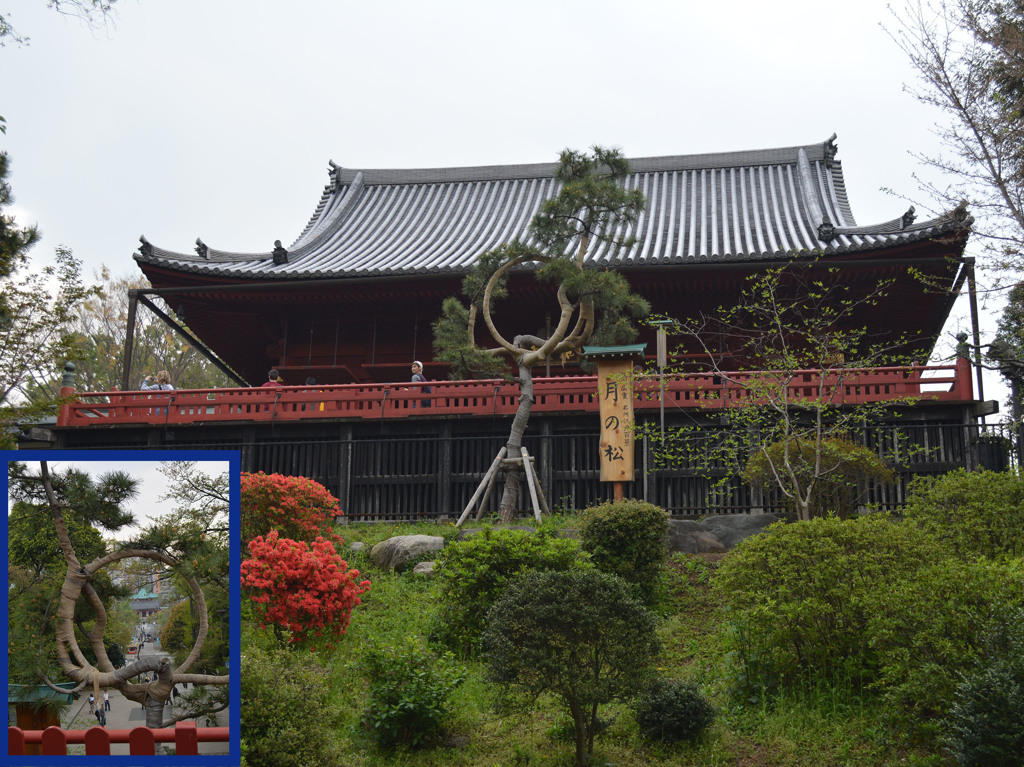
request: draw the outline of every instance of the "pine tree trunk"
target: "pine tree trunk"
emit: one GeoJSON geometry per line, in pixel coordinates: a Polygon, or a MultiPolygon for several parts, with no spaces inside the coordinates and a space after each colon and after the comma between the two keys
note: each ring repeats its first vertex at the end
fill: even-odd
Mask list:
{"type": "MultiPolygon", "coordinates": [[[[532,370],[527,366],[519,364],[520,388],[519,406],[511,427],[506,453],[507,457],[520,457],[523,437],[529,418],[534,400],[533,391],[532,370]]],[[[523,474],[522,468],[513,466],[506,471],[504,488],[499,510],[499,515],[502,521],[508,523],[515,519],[519,503],[520,487],[523,474]]]]}

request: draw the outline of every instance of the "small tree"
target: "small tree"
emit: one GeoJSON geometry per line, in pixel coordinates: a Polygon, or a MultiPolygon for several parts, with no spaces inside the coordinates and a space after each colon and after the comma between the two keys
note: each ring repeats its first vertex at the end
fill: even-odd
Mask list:
{"type": "MultiPolygon", "coordinates": [[[[95,293],[94,289],[84,287],[80,277],[80,264],[68,249],[61,247],[56,250],[54,265],[27,270],[28,252],[41,237],[36,227],[20,228],[5,209],[14,201],[8,181],[9,161],[6,152],[0,152],[0,435],[0,446],[13,446],[8,430],[20,422],[57,413],[56,391],[50,396],[37,396],[38,382],[52,379],[53,371],[60,369],[66,360],[75,356],[77,338],[69,329],[77,305],[95,293]],[[58,287],[55,296],[52,287],[55,283],[58,287]]],[[[8,29],[0,15],[0,47],[8,29]]],[[[4,132],[5,122],[0,116],[0,132],[4,132]]]]}
{"type": "Polygon", "coordinates": [[[593,570],[557,572],[528,572],[512,583],[489,612],[483,639],[490,680],[533,699],[543,693],[553,693],[564,702],[574,722],[576,766],[585,767],[591,760],[600,704],[631,697],[641,689],[659,649],[653,616],[631,595],[628,587],[618,578],[593,570]]]}
{"type": "MultiPolygon", "coordinates": [[[[788,264],[752,275],[737,305],[720,308],[716,314],[675,322],[672,331],[682,339],[678,357],[697,356],[699,369],[716,377],[727,394],[708,394],[705,403],[716,409],[726,426],[715,431],[701,424],[666,430],[664,442],[652,423],[641,424],[636,431],[654,437],[658,457],[664,464],[684,463],[708,474],[725,469],[722,483],[741,473],[749,461],[793,505],[801,519],[811,519],[821,488],[845,472],[856,457],[834,452],[837,439],[894,414],[896,406],[914,401],[908,397],[876,403],[847,404],[846,391],[869,369],[908,362],[914,347],[903,338],[871,337],[864,326],[863,315],[873,310],[890,285],[885,281],[863,289],[846,283],[840,271],[811,260],[793,260],[788,264]]],[[[670,372],[692,372],[692,362],[670,368],[670,372]]]]}
{"type": "Polygon", "coordinates": [[[870,482],[893,482],[895,473],[870,449],[838,437],[825,438],[819,443],[809,442],[794,436],[787,445],[779,442],[757,452],[746,465],[742,476],[748,483],[770,489],[778,485],[777,468],[788,462],[798,481],[813,489],[809,497],[808,509],[810,516],[824,516],[833,513],[842,518],[848,517],[856,511],[859,502],[867,491],[870,482]],[[817,482],[811,482],[817,472],[817,482]]]}
{"type": "MultiPolygon", "coordinates": [[[[562,185],[557,195],[544,202],[531,224],[528,242],[513,241],[481,256],[471,274],[464,280],[463,291],[469,305],[452,296],[444,301],[442,317],[434,323],[435,359],[450,363],[453,379],[502,374],[509,359],[517,367],[521,398],[506,447],[509,459],[521,457],[522,441],[533,403],[532,369],[557,355],[577,353],[586,342],[624,343],[635,337],[634,320],[649,313],[649,303],[632,293],[626,279],[618,273],[584,266],[592,247],[605,246],[607,259],[633,242],[628,231],[646,205],[641,191],[623,188],[622,181],[628,172],[628,164],[619,151],[595,146],[591,154],[568,150],[561,152],[556,178],[562,185]],[[510,336],[496,323],[495,303],[506,294],[505,283],[512,270],[533,267],[536,280],[554,285],[559,317],[547,338],[528,332],[510,336]],[[479,348],[476,342],[476,325],[481,320],[497,347],[479,348]]],[[[513,520],[517,508],[522,468],[508,470],[499,511],[503,521],[513,520]]]]}

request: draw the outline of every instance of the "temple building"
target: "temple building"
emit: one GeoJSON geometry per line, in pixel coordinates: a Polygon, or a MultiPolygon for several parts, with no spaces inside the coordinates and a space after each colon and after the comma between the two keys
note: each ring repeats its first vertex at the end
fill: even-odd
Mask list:
{"type": "MultiPolygon", "coordinates": [[[[432,328],[445,298],[460,294],[462,280],[482,254],[516,238],[528,240],[531,218],[557,191],[555,163],[418,170],[352,170],[330,163],[329,179],[307,224],[287,246],[280,240],[263,253],[240,253],[196,241],[195,252],[176,252],[143,239],[135,258],[153,288],[130,292],[129,329],[140,303],[202,347],[240,386],[214,390],[138,392],[129,360],[118,392],[76,392],[74,368],[67,365],[62,392],[70,397],[56,424],[33,445],[71,449],[110,448],[238,449],[243,470],[311,477],[336,494],[348,519],[407,520],[459,517],[506,441],[521,392],[509,381],[450,381],[446,367],[432,359],[432,328]],[[410,388],[410,362],[423,361],[432,392],[410,388]],[[280,372],[286,386],[258,388],[272,367],[280,372]]],[[[839,404],[899,403],[899,419],[863,429],[855,438],[897,463],[898,481],[871,489],[870,501],[879,508],[900,508],[911,476],[1001,464],[1007,452],[979,420],[996,409],[982,397],[968,355],[979,345],[962,338],[956,362],[930,357],[960,290],[973,290],[973,260],[963,255],[972,220],[963,207],[931,220],[917,220],[912,208],[884,222],[862,225],[852,215],[834,136],[820,143],[775,149],[632,159],[625,185],[643,192],[648,207],[629,232],[634,244],[626,250],[590,249],[585,268],[618,270],[658,314],[684,320],[736,304],[750,276],[794,261],[841,271],[842,284],[857,298],[891,283],[886,297],[849,320],[877,342],[899,342],[915,364],[878,369],[843,369],[843,381],[834,385],[839,404]]],[[[568,356],[535,373],[534,404],[525,442],[551,506],[580,509],[611,496],[599,473],[600,422],[597,378],[568,356]]],[[[660,466],[653,441],[644,436],[626,493],[684,516],[782,509],[784,501],[724,471],[715,479],[685,465],[660,466]]],[[[695,368],[635,396],[636,421],[727,430],[730,395],[722,378],[695,368]]],[[[526,268],[512,273],[495,321],[504,334],[547,334],[555,287],[535,282],[526,268]]],[[[706,340],[726,361],[736,357],[727,340],[706,340]]],[[[649,359],[655,355],[655,330],[640,337],[649,359]]]]}
{"type": "MultiPolygon", "coordinates": [[[[153,287],[140,297],[160,296],[189,330],[235,373],[240,385],[261,385],[269,368],[278,368],[286,384],[299,385],[312,375],[320,385],[407,380],[410,360],[423,360],[429,379],[447,378],[445,367],[432,361],[432,323],[440,314],[443,299],[460,293],[461,280],[481,254],[515,238],[529,239],[528,227],[539,206],[556,192],[555,163],[418,170],[352,170],[330,163],[328,182],[308,223],[291,244],[255,254],[216,249],[197,239],[194,253],[175,252],[143,239],[134,257],[153,287]]],[[[845,284],[870,290],[882,280],[895,280],[885,305],[854,319],[873,333],[912,337],[916,356],[926,361],[968,273],[963,255],[971,220],[963,209],[923,222],[916,220],[913,209],[881,224],[858,225],[850,208],[834,136],[821,143],[775,149],[632,159],[626,186],[643,191],[649,205],[632,232],[636,245],[623,253],[596,246],[587,256],[587,268],[619,270],[658,313],[682,319],[734,303],[748,275],[796,257],[843,268],[845,284]]],[[[553,287],[538,285],[523,271],[509,279],[509,296],[498,308],[498,326],[510,316],[516,333],[527,329],[543,336],[551,320],[553,287]]],[[[577,360],[557,360],[550,375],[575,374],[577,360]]],[[[122,389],[133,388],[127,368],[122,389]]]]}

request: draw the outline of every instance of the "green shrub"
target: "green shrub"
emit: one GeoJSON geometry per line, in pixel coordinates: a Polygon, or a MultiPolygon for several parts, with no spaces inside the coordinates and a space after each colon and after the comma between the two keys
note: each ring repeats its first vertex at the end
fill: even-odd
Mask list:
{"type": "Polygon", "coordinates": [[[997,661],[967,677],[957,689],[955,702],[948,719],[950,749],[957,762],[964,767],[1021,767],[1024,763],[1024,664],[1018,658],[997,661]]]}
{"type": "Polygon", "coordinates": [[[330,735],[339,713],[331,700],[332,693],[327,671],[311,654],[297,654],[284,649],[263,650],[248,645],[241,655],[241,738],[248,767],[305,767],[336,763],[336,751],[330,735]]]}
{"type": "Polygon", "coordinates": [[[904,513],[905,517],[947,543],[959,556],[967,558],[982,556],[993,558],[1024,555],[1024,481],[1017,474],[1009,472],[971,472],[961,469],[939,477],[919,477],[910,484],[907,504],[904,513]]]}
{"type": "Polygon", "coordinates": [[[1024,763],[1024,610],[1019,608],[1007,612],[989,637],[983,659],[972,672],[965,674],[955,693],[955,700],[946,722],[946,739],[951,752],[961,766],[996,767],[1022,767],[1024,763]]]}
{"type": "Polygon", "coordinates": [[[581,511],[580,537],[582,545],[598,569],[620,577],[637,587],[642,601],[649,605],[654,601],[667,556],[666,537],[668,529],[668,515],[666,511],[646,502],[635,500],[624,500],[606,503],[581,511]]]}
{"type": "Polygon", "coordinates": [[[940,544],[918,528],[891,520],[887,515],[879,514],[848,520],[832,518],[793,523],[777,523],[759,535],[746,540],[721,564],[714,586],[730,616],[723,644],[729,658],[736,692],[751,696],[808,677],[849,679],[867,682],[877,671],[881,662],[867,632],[879,599],[896,584],[910,577],[921,565],[943,555],[940,544]]]}
{"type": "Polygon", "coordinates": [[[638,698],[634,709],[635,717],[644,735],[655,740],[673,741],[693,739],[714,721],[716,714],[715,708],[702,693],[695,683],[659,678],[651,683],[638,698]]]}
{"type": "Polygon", "coordinates": [[[508,583],[516,576],[530,569],[560,571],[590,567],[576,541],[555,538],[543,532],[531,533],[518,530],[485,530],[468,540],[452,544],[443,549],[436,561],[435,571],[440,593],[439,607],[432,635],[453,650],[464,655],[472,655],[477,651],[487,612],[499,597],[508,583]]]}
{"type": "MultiPolygon", "coordinates": [[[[792,469],[800,488],[807,488],[813,479],[814,483],[809,512],[812,517],[826,516],[832,513],[844,519],[854,514],[870,482],[893,482],[894,474],[880,457],[871,449],[844,439],[833,437],[822,439],[819,447],[813,439],[794,438],[773,444],[753,454],[742,472],[743,479],[750,484],[771,489],[778,487],[778,475],[786,476],[785,467],[792,469]]],[[[790,488],[790,481],[786,479],[786,487],[790,488]]]]}
{"type": "Polygon", "coordinates": [[[363,665],[369,680],[369,703],[364,716],[378,744],[386,748],[404,745],[416,747],[429,743],[441,730],[444,719],[448,716],[448,699],[453,690],[465,679],[466,670],[454,664],[451,653],[439,658],[423,647],[415,637],[407,638],[404,647],[370,647],[364,652],[363,665]]]}
{"type": "Polygon", "coordinates": [[[994,617],[1008,607],[1019,605],[1024,601],[1024,579],[1010,567],[989,561],[967,561],[949,557],[935,561],[924,561],[918,570],[892,582],[866,601],[872,611],[866,634],[879,657],[879,674],[875,687],[884,691],[893,708],[910,715],[906,721],[916,729],[926,732],[935,728],[937,719],[948,711],[960,676],[972,667],[984,653],[985,637],[992,629],[994,617]]]}
{"type": "Polygon", "coordinates": [[[593,570],[528,572],[513,581],[489,611],[483,641],[489,677],[508,697],[520,693],[529,701],[546,692],[561,698],[575,722],[576,765],[586,767],[592,754],[594,736],[599,726],[598,705],[633,696],[640,690],[659,651],[654,617],[635,599],[628,584],[614,576],[593,570]]]}

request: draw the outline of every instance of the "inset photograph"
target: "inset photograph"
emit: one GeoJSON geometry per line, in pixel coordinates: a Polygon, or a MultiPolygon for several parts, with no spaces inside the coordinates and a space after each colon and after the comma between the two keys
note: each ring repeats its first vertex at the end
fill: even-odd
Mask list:
{"type": "Polygon", "coordinates": [[[35,451],[29,453],[7,452],[8,512],[8,735],[7,764],[39,763],[38,756],[54,756],[55,763],[237,765],[240,761],[237,697],[239,668],[237,558],[231,519],[237,519],[238,453],[204,451],[198,460],[183,460],[180,453],[152,452],[114,453],[35,451]]]}

